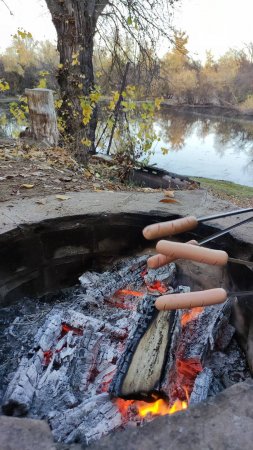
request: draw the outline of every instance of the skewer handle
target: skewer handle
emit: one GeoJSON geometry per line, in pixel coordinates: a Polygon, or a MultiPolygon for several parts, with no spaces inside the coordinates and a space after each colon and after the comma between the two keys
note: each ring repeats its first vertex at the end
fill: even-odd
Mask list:
{"type": "Polygon", "coordinates": [[[178,259],[184,259],[212,265],[226,265],[228,261],[228,254],[224,251],[218,250],[214,250],[186,243],[180,243],[169,241],[162,240],[157,243],[156,248],[158,252],[170,258],[171,261],[178,259]]]}
{"type": "Polygon", "coordinates": [[[224,289],[220,288],[216,288],[207,290],[187,293],[171,294],[162,296],[157,298],[155,302],[155,306],[157,310],[161,311],[181,309],[185,309],[197,307],[203,307],[216,304],[223,303],[227,298],[227,293],[224,289]]]}
{"type": "Polygon", "coordinates": [[[146,239],[149,240],[175,235],[183,232],[191,230],[197,227],[198,221],[195,216],[188,216],[183,218],[164,222],[153,224],[148,226],[143,230],[143,234],[146,239]]]}

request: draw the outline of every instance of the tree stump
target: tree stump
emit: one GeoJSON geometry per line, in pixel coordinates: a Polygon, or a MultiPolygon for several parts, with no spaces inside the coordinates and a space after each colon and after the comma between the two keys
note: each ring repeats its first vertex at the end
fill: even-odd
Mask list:
{"type": "Polygon", "coordinates": [[[26,89],[25,94],[27,95],[29,111],[31,123],[31,133],[34,139],[53,146],[57,146],[58,142],[59,134],[57,126],[57,119],[54,105],[53,90],[36,88],[37,89],[26,89]]]}

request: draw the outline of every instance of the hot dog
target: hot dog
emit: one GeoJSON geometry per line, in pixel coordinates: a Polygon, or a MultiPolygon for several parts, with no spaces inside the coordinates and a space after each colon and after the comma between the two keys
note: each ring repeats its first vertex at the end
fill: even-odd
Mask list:
{"type": "Polygon", "coordinates": [[[167,310],[184,309],[202,306],[207,306],[222,303],[227,299],[227,293],[224,289],[220,288],[216,288],[203,291],[165,295],[157,298],[155,302],[155,306],[157,310],[162,311],[167,310]]]}
{"type": "Polygon", "coordinates": [[[214,250],[202,247],[197,246],[192,244],[179,243],[170,241],[161,240],[157,244],[156,248],[158,252],[170,258],[170,262],[177,259],[185,259],[199,262],[212,265],[226,265],[228,261],[228,255],[226,252],[219,250],[214,250]]]}
{"type": "Polygon", "coordinates": [[[197,218],[193,216],[189,216],[184,218],[153,224],[148,226],[143,230],[143,234],[146,239],[150,240],[159,238],[174,235],[196,228],[198,224],[197,218]]]}
{"type": "MultiPolygon", "coordinates": [[[[174,261],[170,256],[166,256],[161,254],[157,254],[155,255],[150,257],[147,261],[147,263],[148,267],[154,269],[165,265],[170,263],[174,261]]],[[[188,241],[187,244],[198,245],[198,242],[194,240],[190,240],[192,241],[188,241]]]]}

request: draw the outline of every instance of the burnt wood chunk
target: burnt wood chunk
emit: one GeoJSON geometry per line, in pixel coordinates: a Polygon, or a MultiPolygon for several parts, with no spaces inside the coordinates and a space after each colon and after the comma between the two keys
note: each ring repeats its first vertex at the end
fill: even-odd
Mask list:
{"type": "Polygon", "coordinates": [[[141,317],[133,334],[129,340],[124,353],[121,358],[118,365],[118,369],[109,390],[114,397],[142,399],[148,401],[158,398],[159,386],[165,364],[166,364],[172,325],[174,316],[174,312],[158,312],[154,306],[154,297],[148,296],[143,301],[143,307],[146,311],[141,317]]]}

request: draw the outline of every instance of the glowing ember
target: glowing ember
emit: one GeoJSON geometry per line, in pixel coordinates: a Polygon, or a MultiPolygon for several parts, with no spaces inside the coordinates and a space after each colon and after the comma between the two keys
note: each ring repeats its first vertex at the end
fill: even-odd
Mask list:
{"type": "Polygon", "coordinates": [[[61,337],[68,333],[69,332],[73,331],[73,334],[81,336],[83,335],[83,330],[81,328],[77,328],[69,325],[65,323],[62,323],[62,330],[61,337]]]}
{"type": "Polygon", "coordinates": [[[134,404],[137,403],[133,400],[124,400],[120,398],[117,398],[115,401],[120,412],[123,417],[127,418],[128,413],[129,411],[129,407],[134,404]]]}
{"type": "Polygon", "coordinates": [[[144,418],[149,415],[154,416],[162,416],[172,414],[179,411],[187,409],[188,405],[187,401],[183,401],[178,398],[171,407],[164,399],[160,399],[152,403],[148,403],[143,401],[138,401],[118,399],[117,398],[116,402],[120,412],[126,419],[130,408],[135,409],[137,414],[142,418],[144,418]]]}
{"type": "Polygon", "coordinates": [[[125,289],[120,289],[122,290],[118,290],[115,294],[116,296],[119,295],[129,295],[139,297],[143,297],[144,294],[138,291],[129,290],[125,289]]]}
{"type": "MultiPolygon", "coordinates": [[[[73,332],[74,335],[78,335],[81,336],[83,335],[83,331],[81,328],[77,328],[67,324],[68,323],[62,323],[61,328],[61,333],[57,340],[59,341],[60,340],[69,332],[73,332]]],[[[51,350],[44,351],[44,359],[43,364],[47,367],[50,363],[54,354],[56,353],[60,353],[66,346],[66,342],[60,349],[54,350],[49,349],[51,350]]]]}
{"type": "Polygon", "coordinates": [[[155,281],[151,284],[147,285],[147,288],[149,292],[157,291],[161,293],[165,293],[169,290],[168,289],[165,284],[160,281],[155,281]]]}
{"type": "Polygon", "coordinates": [[[203,368],[198,358],[190,358],[186,360],[179,360],[179,359],[176,361],[177,371],[179,374],[184,375],[194,382],[196,377],[199,373],[203,371],[203,368]]]}
{"type": "Polygon", "coordinates": [[[46,351],[44,351],[44,359],[43,363],[46,367],[47,366],[50,364],[53,354],[54,353],[50,350],[46,351]]]}
{"type": "Polygon", "coordinates": [[[195,307],[188,311],[183,314],[181,318],[181,324],[183,327],[189,322],[193,320],[198,317],[200,313],[204,310],[204,307],[195,307]]]}

